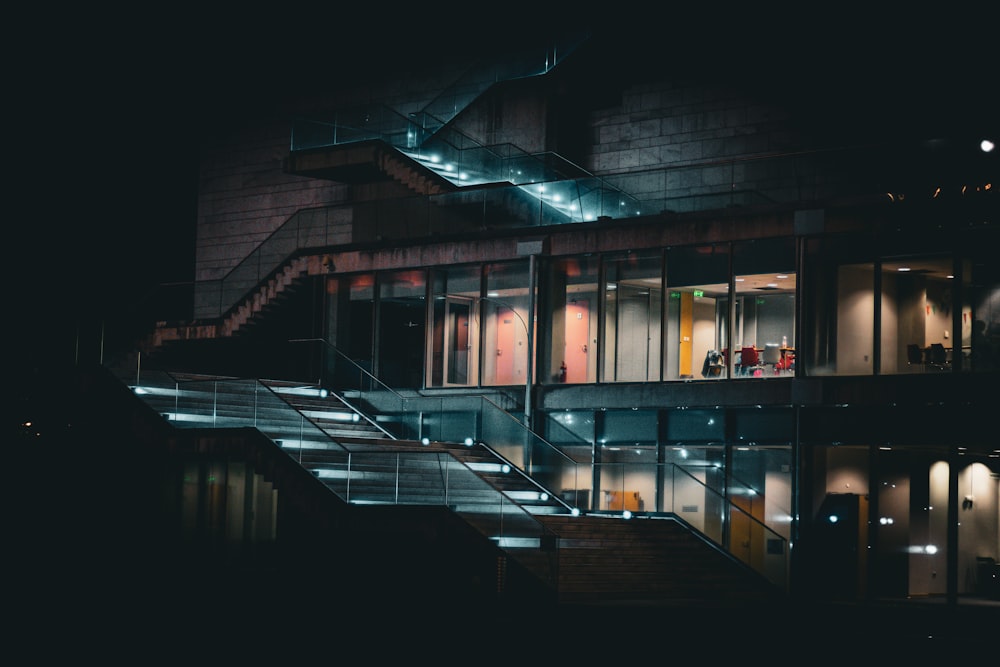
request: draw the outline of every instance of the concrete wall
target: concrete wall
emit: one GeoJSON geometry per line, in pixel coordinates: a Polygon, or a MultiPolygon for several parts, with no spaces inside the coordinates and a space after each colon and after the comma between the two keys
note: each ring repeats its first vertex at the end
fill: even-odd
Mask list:
{"type": "Polygon", "coordinates": [[[790,150],[799,139],[789,123],[788,111],[778,106],[755,98],[736,86],[723,83],[679,84],[666,80],[630,87],[623,91],[621,105],[591,111],[589,122],[592,133],[592,145],[583,165],[593,173],[604,176],[634,171],[650,171],[648,178],[630,178],[627,192],[641,200],[662,197],[665,190],[679,190],[717,183],[731,183],[736,175],[731,164],[675,175],[652,171],[667,167],[706,165],[733,157],[779,153],[790,150]]]}

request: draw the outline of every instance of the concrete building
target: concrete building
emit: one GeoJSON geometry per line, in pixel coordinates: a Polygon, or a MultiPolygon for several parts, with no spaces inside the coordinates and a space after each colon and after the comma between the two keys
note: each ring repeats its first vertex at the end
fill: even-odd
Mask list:
{"type": "MultiPolygon", "coordinates": [[[[183,532],[216,538],[236,551],[280,541],[293,514],[316,516],[302,492],[318,479],[344,507],[333,511],[336,527],[369,518],[408,536],[406,513],[443,505],[490,543],[466,579],[499,595],[547,596],[562,602],[782,596],[834,602],[936,600],[951,605],[997,601],[1000,551],[1000,452],[993,419],[1000,325],[996,154],[981,146],[983,109],[964,106],[956,87],[945,99],[884,89],[879,72],[849,73],[850,87],[824,69],[806,78],[798,68],[779,69],[771,78],[685,66],[649,47],[576,34],[385,74],[333,90],[283,99],[270,115],[234,119],[207,140],[201,162],[194,274],[185,317],[160,320],[135,355],[114,361],[120,378],[170,426],[176,452],[187,451],[173,505],[183,532]],[[273,472],[281,451],[312,475],[273,472]],[[211,435],[204,429],[246,426],[265,437],[211,435]],[[679,544],[692,536],[707,549],[684,561],[679,544]],[[719,558],[714,575],[692,571],[719,558]],[[683,588],[685,576],[703,592],[683,588]]],[[[435,543],[439,565],[450,552],[435,543]]]]}

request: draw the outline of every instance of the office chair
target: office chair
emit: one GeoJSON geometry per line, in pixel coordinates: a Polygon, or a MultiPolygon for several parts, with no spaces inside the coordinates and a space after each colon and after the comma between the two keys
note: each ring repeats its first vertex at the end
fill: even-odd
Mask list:
{"type": "Polygon", "coordinates": [[[720,377],[723,364],[723,358],[721,353],[716,350],[708,350],[703,364],[702,375],[704,378],[715,377],[720,377]]]}
{"type": "Polygon", "coordinates": [[[929,348],[928,353],[928,363],[932,366],[938,369],[943,369],[948,365],[947,352],[942,344],[938,343],[932,343],[929,348]]]}
{"type": "Polygon", "coordinates": [[[775,374],[778,373],[781,360],[781,354],[780,345],[776,343],[766,343],[763,352],[761,363],[765,366],[770,366],[775,374]]]}
{"type": "Polygon", "coordinates": [[[740,355],[740,373],[743,375],[752,375],[755,370],[759,369],[759,357],[756,349],[753,346],[741,348],[740,355]]]}

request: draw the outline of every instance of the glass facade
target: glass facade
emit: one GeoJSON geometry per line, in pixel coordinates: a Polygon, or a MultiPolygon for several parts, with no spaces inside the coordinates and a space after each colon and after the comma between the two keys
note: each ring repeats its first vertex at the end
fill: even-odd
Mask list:
{"type": "Polygon", "coordinates": [[[528,261],[491,264],[485,267],[484,292],[481,297],[480,318],[482,330],[482,385],[524,385],[529,379],[529,364],[534,362],[529,357],[529,348],[534,335],[529,323],[533,321],[530,274],[528,261]]]}
{"type": "Polygon", "coordinates": [[[542,311],[548,314],[543,320],[550,325],[540,329],[539,355],[541,372],[538,381],[543,384],[556,383],[594,383],[597,378],[597,368],[600,312],[599,287],[599,258],[596,254],[563,258],[553,258],[542,268],[543,276],[540,284],[542,311]]]}
{"type": "Polygon", "coordinates": [[[981,247],[960,255],[945,253],[877,257],[864,235],[812,237],[780,238],[634,252],[544,258],[539,260],[537,305],[528,261],[358,274],[327,279],[329,341],[346,356],[390,386],[414,388],[578,384],[931,373],[995,371],[1000,351],[1000,276],[981,247]]]}
{"type": "MultiPolygon", "coordinates": [[[[373,370],[388,386],[430,388],[598,386],[625,383],[774,381],[825,376],[980,373],[995,368],[999,275],[981,246],[963,253],[921,252],[889,242],[879,252],[864,234],[782,238],[538,259],[536,278],[529,260],[357,274],[327,279],[330,338],[359,367],[373,370]]],[[[797,548],[802,569],[831,572],[827,578],[810,577],[812,594],[833,598],[989,595],[1000,537],[1000,451],[994,442],[963,434],[955,415],[940,408],[776,405],[738,407],[653,405],[633,408],[578,407],[540,412],[532,420],[537,440],[528,445],[510,433],[511,457],[573,507],[596,513],[672,513],[729,550],[731,554],[778,581],[789,576],[790,552],[797,548]]],[[[487,417],[463,416],[471,431],[487,417]]],[[[438,417],[424,414],[425,429],[438,417]]]]}
{"type": "Polygon", "coordinates": [[[803,335],[799,337],[802,350],[798,356],[803,374],[813,376],[872,374],[874,370],[875,294],[875,266],[869,239],[855,236],[832,236],[804,239],[803,260],[799,268],[801,279],[799,308],[802,314],[803,335]]]}
{"type": "Polygon", "coordinates": [[[599,342],[602,357],[601,380],[605,382],[635,382],[658,381],[661,377],[662,318],[663,282],[662,255],[657,252],[636,253],[631,251],[624,254],[608,256],[604,261],[604,277],[602,283],[603,336],[599,342]]]}
{"type": "Polygon", "coordinates": [[[729,290],[729,244],[669,248],[667,252],[667,296],[666,303],[667,323],[666,348],[667,352],[666,379],[671,380],[729,376],[721,372],[725,365],[729,336],[728,324],[731,320],[729,290]]]}

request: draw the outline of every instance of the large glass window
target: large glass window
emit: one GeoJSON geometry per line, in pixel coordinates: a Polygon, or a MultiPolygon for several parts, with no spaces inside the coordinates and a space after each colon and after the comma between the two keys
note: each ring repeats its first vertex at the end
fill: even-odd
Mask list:
{"type": "Polygon", "coordinates": [[[529,266],[527,261],[507,264],[491,264],[486,266],[486,293],[481,299],[480,314],[483,340],[482,369],[484,385],[525,385],[528,379],[529,322],[534,320],[529,310],[531,302],[529,291],[529,266]]]}
{"type": "Polygon", "coordinates": [[[733,316],[733,369],[735,377],[779,377],[793,374],[795,362],[795,302],[796,284],[794,239],[789,238],[750,241],[734,244],[733,259],[735,306],[733,316]]]}
{"type": "Polygon", "coordinates": [[[379,352],[377,377],[388,386],[403,388],[421,388],[423,380],[425,341],[426,296],[426,276],[424,270],[409,270],[378,275],[379,291],[377,339],[379,352]]]}
{"type": "Polygon", "coordinates": [[[952,366],[954,341],[958,340],[960,354],[962,333],[952,332],[954,319],[954,287],[953,264],[950,257],[916,257],[882,262],[880,293],[881,299],[880,322],[880,372],[886,374],[951,370],[952,366]]]}
{"type": "Polygon", "coordinates": [[[558,448],[575,465],[566,465],[565,461],[559,466],[562,471],[561,481],[556,485],[562,498],[575,507],[585,510],[594,509],[601,499],[598,494],[591,494],[595,487],[594,448],[596,421],[594,412],[590,410],[564,410],[546,414],[542,423],[547,441],[558,448]]]}
{"type": "Polygon", "coordinates": [[[670,248],[667,252],[666,349],[665,379],[706,378],[710,379],[724,377],[728,351],[729,293],[729,252],[727,244],[670,248]]]}
{"type": "Polygon", "coordinates": [[[657,494],[657,433],[658,429],[657,412],[653,410],[617,410],[598,412],[598,442],[597,455],[599,459],[595,477],[600,480],[601,495],[599,509],[613,511],[652,511],[656,508],[657,494]]]}
{"type": "Polygon", "coordinates": [[[327,338],[333,349],[326,350],[326,373],[328,380],[336,386],[348,388],[358,388],[368,381],[366,375],[374,372],[374,312],[375,276],[371,273],[335,276],[328,279],[326,285],[327,297],[327,338]]]}
{"type": "Polygon", "coordinates": [[[427,373],[429,387],[478,385],[478,313],[481,277],[479,265],[476,266],[453,267],[434,271],[432,283],[432,326],[428,336],[427,373]]]}
{"type": "Polygon", "coordinates": [[[602,380],[606,382],[660,381],[662,288],[662,259],[660,253],[646,254],[629,252],[622,255],[613,255],[605,259],[604,308],[604,327],[602,380]]]}
{"type": "Polygon", "coordinates": [[[1000,263],[996,258],[996,249],[1000,243],[996,232],[983,231],[977,234],[970,234],[970,242],[964,245],[971,250],[963,262],[963,292],[964,298],[962,328],[963,349],[968,351],[968,367],[973,372],[994,371],[1000,369],[1000,263]]]}
{"type": "Polygon", "coordinates": [[[768,409],[752,408],[731,411],[732,431],[737,435],[732,450],[727,494],[730,500],[755,519],[763,523],[786,539],[790,539],[790,529],[792,517],[792,444],[795,439],[795,413],[789,408],[768,409]]]}
{"type": "Polygon", "coordinates": [[[875,293],[875,266],[871,258],[871,240],[868,236],[853,236],[810,238],[805,241],[805,254],[799,278],[802,282],[800,290],[804,332],[796,337],[804,356],[796,354],[796,363],[803,362],[803,371],[808,375],[846,375],[869,374],[873,372],[875,293]]]}
{"type": "Polygon", "coordinates": [[[663,504],[659,511],[673,512],[700,531],[723,543],[726,508],[723,494],[725,470],[725,411],[721,409],[690,409],[683,408],[661,411],[664,448],[661,479],[663,504]]]}
{"type": "Polygon", "coordinates": [[[546,308],[545,325],[540,328],[540,368],[544,369],[540,374],[539,383],[583,383],[596,381],[597,365],[599,260],[596,256],[575,257],[554,259],[549,262],[544,281],[545,297],[542,301],[546,308]]]}

